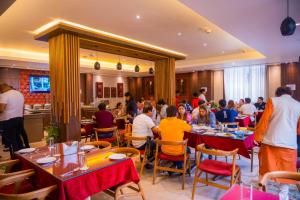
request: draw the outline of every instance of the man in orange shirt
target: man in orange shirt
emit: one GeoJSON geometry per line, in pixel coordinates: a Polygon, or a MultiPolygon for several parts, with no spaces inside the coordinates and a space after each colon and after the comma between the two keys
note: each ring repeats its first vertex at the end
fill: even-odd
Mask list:
{"type": "MultiPolygon", "coordinates": [[[[161,139],[165,141],[183,141],[184,135],[184,131],[191,131],[191,126],[184,121],[177,118],[177,109],[176,107],[171,105],[167,108],[166,113],[167,111],[167,118],[163,119],[160,124],[159,126],[159,130],[161,133],[161,139]]],[[[183,146],[178,146],[162,145],[161,150],[162,148],[162,152],[168,155],[171,155],[176,156],[184,154],[183,150],[183,146]]],[[[178,168],[182,168],[182,162],[176,162],[174,163],[177,167],[178,168]]]]}

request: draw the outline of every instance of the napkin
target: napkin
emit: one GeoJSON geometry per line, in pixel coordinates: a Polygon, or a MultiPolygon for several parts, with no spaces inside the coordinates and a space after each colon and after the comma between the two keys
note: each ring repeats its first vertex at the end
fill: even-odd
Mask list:
{"type": "Polygon", "coordinates": [[[62,149],[62,155],[67,155],[76,154],[78,150],[78,141],[74,141],[70,143],[62,143],[61,147],[62,149]]]}

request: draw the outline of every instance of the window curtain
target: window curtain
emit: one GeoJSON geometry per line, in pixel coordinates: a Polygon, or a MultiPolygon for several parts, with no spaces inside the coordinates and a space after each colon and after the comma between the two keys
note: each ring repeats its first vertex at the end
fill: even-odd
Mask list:
{"type": "Polygon", "coordinates": [[[237,101],[243,98],[250,97],[252,101],[256,101],[257,98],[261,96],[264,97],[266,96],[266,65],[252,65],[250,66],[238,67],[224,68],[224,78],[225,98],[228,100],[232,100],[237,101]]]}

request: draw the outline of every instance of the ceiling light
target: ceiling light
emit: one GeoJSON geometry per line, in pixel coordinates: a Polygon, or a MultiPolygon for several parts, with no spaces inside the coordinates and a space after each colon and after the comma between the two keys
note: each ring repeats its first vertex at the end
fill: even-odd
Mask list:
{"type": "Polygon", "coordinates": [[[226,51],[222,51],[222,54],[226,53],[224,52],[226,51]]]}
{"type": "Polygon", "coordinates": [[[97,60],[94,64],[94,69],[96,70],[100,70],[101,66],[99,62],[97,60]]]}
{"type": "Polygon", "coordinates": [[[180,32],[178,32],[177,35],[180,36],[183,34],[180,32]]]}
{"type": "Polygon", "coordinates": [[[300,23],[296,23],[296,26],[300,26],[300,23]]]}
{"type": "Polygon", "coordinates": [[[140,70],[140,69],[139,65],[136,65],[135,68],[135,72],[139,72],[140,70]]]}
{"type": "Polygon", "coordinates": [[[140,15],[136,15],[136,19],[140,19],[141,18],[140,15]]]}
{"type": "Polygon", "coordinates": [[[207,43],[203,43],[203,45],[205,48],[208,44],[207,43]]]}
{"type": "Polygon", "coordinates": [[[120,62],[118,62],[116,66],[117,70],[122,70],[122,63],[120,62]]]}
{"type": "Polygon", "coordinates": [[[151,66],[151,68],[149,68],[149,74],[154,74],[154,70],[151,66]]]}

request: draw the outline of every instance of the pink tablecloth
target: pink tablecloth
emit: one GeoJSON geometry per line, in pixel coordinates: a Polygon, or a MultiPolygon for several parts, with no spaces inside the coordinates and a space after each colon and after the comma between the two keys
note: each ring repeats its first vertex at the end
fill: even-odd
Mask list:
{"type": "MultiPolygon", "coordinates": [[[[239,185],[235,185],[225,193],[220,199],[221,200],[240,200],[241,198],[241,192],[240,187],[239,185]]],[[[279,200],[279,197],[272,194],[260,191],[253,189],[252,198],[254,200],[279,200]]],[[[250,199],[250,190],[251,189],[243,187],[243,199],[250,199]]]]}
{"type": "Polygon", "coordinates": [[[254,135],[250,135],[245,138],[242,140],[230,138],[214,136],[200,134],[198,133],[189,132],[185,132],[184,139],[188,139],[188,146],[193,147],[191,148],[196,148],[196,146],[202,143],[204,143],[210,147],[213,148],[226,151],[231,151],[237,148],[239,149],[238,154],[239,154],[247,158],[251,158],[250,157],[248,150],[253,148],[254,144],[254,135]]]}
{"type": "Polygon", "coordinates": [[[239,122],[239,126],[242,127],[248,127],[251,122],[251,119],[248,115],[247,117],[241,118],[235,118],[235,122],[239,122]]]}

